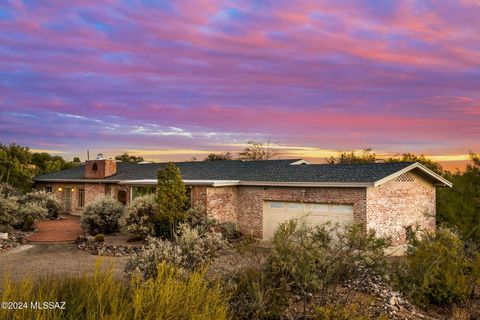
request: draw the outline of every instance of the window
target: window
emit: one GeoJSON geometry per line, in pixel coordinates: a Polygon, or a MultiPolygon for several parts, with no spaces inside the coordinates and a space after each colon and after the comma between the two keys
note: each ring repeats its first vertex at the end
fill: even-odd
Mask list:
{"type": "Polygon", "coordinates": [[[269,204],[270,208],[275,209],[285,208],[284,207],[284,203],[280,202],[270,202],[269,204]]]}
{"type": "Polygon", "coordinates": [[[353,206],[349,205],[332,205],[332,212],[338,214],[352,214],[353,212],[353,206]]]}
{"type": "Polygon", "coordinates": [[[92,166],[92,171],[96,172],[98,169],[97,163],[94,163],[92,166]]]}
{"type": "Polygon", "coordinates": [[[301,209],[302,208],[302,204],[300,203],[289,203],[288,205],[288,209],[297,210],[301,209]]]}
{"type": "Polygon", "coordinates": [[[78,200],[77,204],[80,208],[84,207],[85,203],[85,190],[82,186],[82,188],[78,188],[78,200]]]}
{"type": "Polygon", "coordinates": [[[311,206],[311,210],[315,212],[322,212],[326,213],[329,212],[329,205],[325,204],[312,204],[311,206]]]}
{"type": "Polygon", "coordinates": [[[145,195],[147,194],[151,194],[156,192],[156,187],[132,187],[132,200],[139,196],[145,195]]]}
{"type": "Polygon", "coordinates": [[[45,188],[45,192],[50,193],[54,192],[53,191],[53,187],[51,186],[46,186],[45,188]]]}

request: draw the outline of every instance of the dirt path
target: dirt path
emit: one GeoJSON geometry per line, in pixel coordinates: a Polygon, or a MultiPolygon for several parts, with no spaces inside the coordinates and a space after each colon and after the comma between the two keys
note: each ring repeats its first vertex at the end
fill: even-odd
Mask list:
{"type": "Polygon", "coordinates": [[[97,261],[102,261],[105,268],[112,264],[116,274],[121,278],[128,257],[101,257],[93,255],[87,252],[76,249],[75,245],[65,244],[49,245],[30,244],[20,246],[10,251],[0,254],[0,280],[5,273],[9,273],[13,279],[18,279],[30,275],[34,277],[51,274],[78,274],[87,271],[92,271],[95,267],[97,261]]]}

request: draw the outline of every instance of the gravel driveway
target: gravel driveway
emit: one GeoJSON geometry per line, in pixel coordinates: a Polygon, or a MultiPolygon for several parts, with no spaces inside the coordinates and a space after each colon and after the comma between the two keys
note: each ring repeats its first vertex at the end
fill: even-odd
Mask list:
{"type": "Polygon", "coordinates": [[[0,254],[0,280],[5,273],[9,273],[14,280],[28,275],[37,276],[52,274],[61,274],[70,275],[78,274],[84,271],[90,271],[94,269],[97,260],[102,261],[104,267],[112,266],[117,276],[121,277],[128,257],[102,257],[96,256],[84,251],[78,250],[74,244],[57,244],[53,245],[38,244],[34,245],[23,245],[4,253],[0,254]]]}

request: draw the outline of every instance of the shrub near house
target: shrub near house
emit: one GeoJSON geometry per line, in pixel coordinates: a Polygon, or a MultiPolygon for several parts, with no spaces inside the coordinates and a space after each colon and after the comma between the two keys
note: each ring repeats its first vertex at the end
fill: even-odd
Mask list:
{"type": "Polygon", "coordinates": [[[119,223],[124,211],[124,207],[121,203],[109,196],[105,196],[98,198],[93,202],[87,205],[81,218],[81,222],[91,234],[95,234],[99,233],[110,234],[119,231],[119,223]]]}
{"type": "Polygon", "coordinates": [[[60,210],[60,204],[56,198],[51,194],[41,191],[33,191],[22,196],[19,192],[12,191],[11,187],[6,188],[1,186],[2,192],[0,192],[0,232],[4,231],[8,231],[14,228],[18,229],[21,228],[26,231],[31,230],[34,221],[45,219],[53,219],[58,217],[60,210]]]}

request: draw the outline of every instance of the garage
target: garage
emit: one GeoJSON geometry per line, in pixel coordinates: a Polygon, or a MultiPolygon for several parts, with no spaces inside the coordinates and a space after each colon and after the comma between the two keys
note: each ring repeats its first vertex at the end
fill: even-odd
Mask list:
{"type": "Polygon", "coordinates": [[[353,205],[326,204],[314,203],[284,202],[276,201],[264,201],[263,208],[263,240],[272,240],[274,233],[280,224],[288,220],[301,217],[306,217],[307,223],[314,225],[319,225],[327,222],[343,224],[354,222],[353,213],[353,205]]]}

